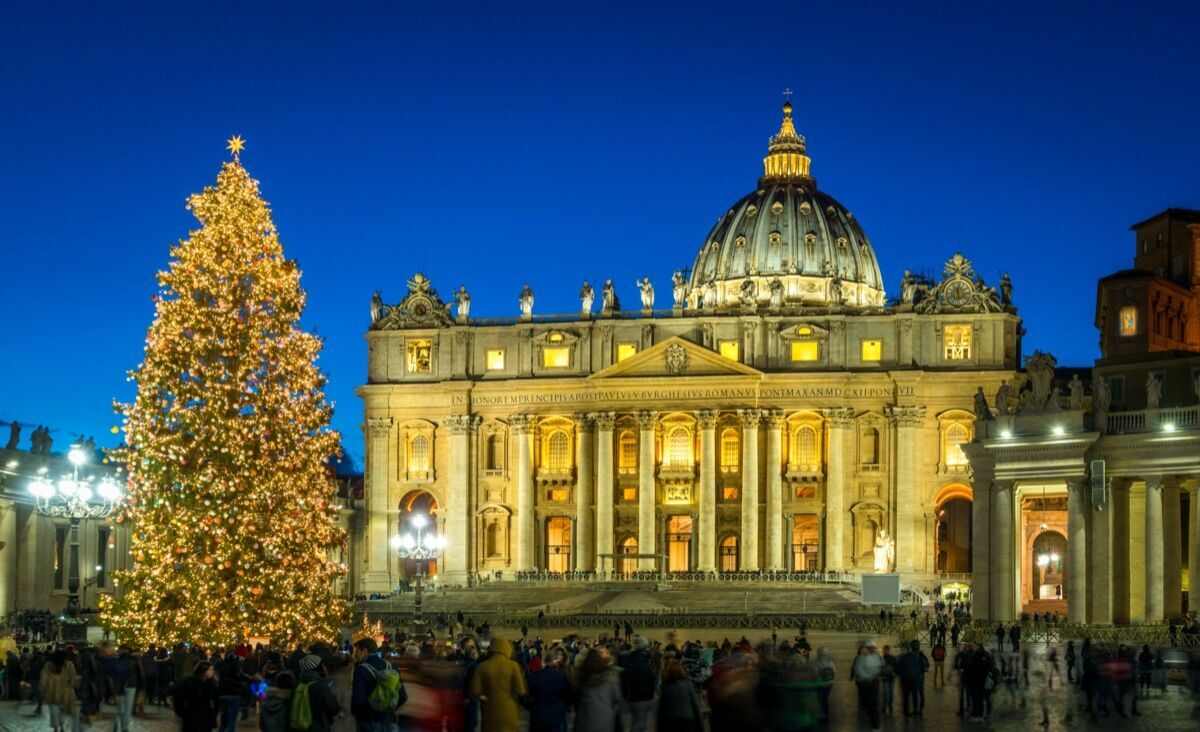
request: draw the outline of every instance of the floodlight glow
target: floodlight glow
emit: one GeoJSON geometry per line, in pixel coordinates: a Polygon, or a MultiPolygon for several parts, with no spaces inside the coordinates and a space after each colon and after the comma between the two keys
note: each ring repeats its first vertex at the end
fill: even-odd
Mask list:
{"type": "Polygon", "coordinates": [[[1052,431],[1055,436],[1062,436],[1066,433],[1063,427],[1059,425],[1055,425],[1052,431]]]}

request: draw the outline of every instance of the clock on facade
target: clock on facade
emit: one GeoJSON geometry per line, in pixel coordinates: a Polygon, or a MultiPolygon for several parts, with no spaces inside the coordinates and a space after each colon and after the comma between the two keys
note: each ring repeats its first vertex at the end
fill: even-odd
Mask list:
{"type": "Polygon", "coordinates": [[[945,293],[945,298],[948,303],[955,307],[963,307],[969,302],[973,292],[973,287],[967,280],[956,280],[951,282],[946,286],[945,293]]]}

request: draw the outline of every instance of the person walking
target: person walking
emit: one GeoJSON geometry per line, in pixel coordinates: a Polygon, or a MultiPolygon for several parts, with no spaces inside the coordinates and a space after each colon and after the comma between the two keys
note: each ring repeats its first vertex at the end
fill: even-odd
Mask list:
{"type": "Polygon", "coordinates": [[[574,731],[579,732],[612,732],[619,725],[621,710],[621,695],[619,682],[607,651],[592,647],[587,653],[579,669],[576,691],[577,698],[574,731]]]}
{"type": "Polygon", "coordinates": [[[829,700],[833,683],[836,678],[836,666],[827,648],[823,646],[817,648],[816,666],[818,679],[823,683],[817,690],[818,701],[819,701],[822,720],[829,720],[829,700]]]}
{"type": "Polygon", "coordinates": [[[243,698],[246,695],[248,680],[242,672],[240,660],[232,651],[228,651],[223,659],[216,665],[215,669],[218,680],[219,694],[220,728],[222,732],[236,732],[237,723],[243,698]]]}
{"type": "Polygon", "coordinates": [[[25,677],[31,688],[31,700],[36,703],[35,715],[40,715],[43,705],[43,700],[40,687],[41,675],[46,664],[46,657],[42,650],[36,650],[30,659],[28,666],[25,672],[25,677]]]}
{"type": "Polygon", "coordinates": [[[883,666],[883,662],[876,649],[874,640],[868,640],[862,646],[852,665],[851,676],[857,686],[859,709],[866,715],[872,731],[881,730],[879,703],[879,679],[883,666]]]}
{"type": "Polygon", "coordinates": [[[277,675],[274,685],[267,688],[259,717],[259,729],[263,732],[291,732],[290,721],[291,715],[292,699],[296,683],[294,675],[289,671],[283,671],[277,675]]]}
{"type": "Polygon", "coordinates": [[[994,633],[996,638],[997,646],[997,653],[1002,654],[1004,650],[1004,643],[1006,632],[1003,623],[998,623],[994,633]]]}
{"type": "Polygon", "coordinates": [[[512,659],[513,646],[506,638],[498,637],[492,639],[488,657],[477,665],[470,683],[470,695],[480,701],[483,732],[505,732],[519,728],[521,719],[517,700],[527,695],[527,687],[520,666],[512,659]]]}
{"type": "Polygon", "coordinates": [[[198,661],[190,674],[177,685],[172,698],[172,705],[176,714],[181,720],[182,732],[211,732],[217,726],[219,690],[213,666],[208,661],[198,661]]]}
{"type": "Polygon", "coordinates": [[[902,697],[902,703],[905,716],[922,716],[924,704],[924,678],[930,664],[924,653],[920,651],[919,641],[914,640],[910,642],[908,652],[899,657],[897,664],[897,674],[901,681],[902,697]]]}
{"type": "Polygon", "coordinates": [[[1011,626],[1009,632],[1009,636],[1012,653],[1016,655],[1019,651],[1021,636],[1021,629],[1019,624],[1014,621],[1011,626]]]}
{"type": "Polygon", "coordinates": [[[695,685],[688,676],[680,661],[676,659],[668,659],[663,667],[661,691],[656,722],[656,732],[701,732],[703,727],[700,702],[695,685]]]}
{"type": "Polygon", "coordinates": [[[341,707],[332,690],[328,672],[321,657],[311,653],[299,661],[300,675],[295,688],[306,687],[312,721],[307,732],[330,732],[334,718],[340,713],[341,707]]]}
{"type": "MultiPolygon", "coordinates": [[[[355,665],[352,674],[351,713],[354,718],[357,732],[389,732],[395,710],[375,710],[368,700],[379,681],[381,674],[390,670],[390,666],[381,656],[374,638],[359,638],[353,645],[352,658],[355,665]]],[[[296,668],[300,669],[300,662],[307,654],[296,660],[296,668]]]]}
{"type": "Polygon", "coordinates": [[[946,653],[946,649],[943,642],[934,645],[931,651],[933,664],[933,676],[932,683],[935,688],[939,686],[945,687],[944,669],[946,653]]]}
{"type": "MultiPolygon", "coordinates": [[[[75,667],[67,658],[66,652],[60,650],[54,652],[42,672],[41,684],[42,697],[49,710],[50,723],[54,732],[64,732],[66,720],[75,720],[76,702],[75,686],[77,679],[75,667]]],[[[72,728],[77,730],[78,726],[73,723],[72,728]]]]}
{"type": "Polygon", "coordinates": [[[880,675],[880,684],[882,692],[882,712],[889,714],[893,713],[893,706],[895,683],[898,661],[897,657],[891,653],[890,645],[884,645],[882,651],[882,658],[884,665],[880,675]]]}
{"type": "Polygon", "coordinates": [[[1066,678],[1068,684],[1075,683],[1076,651],[1074,641],[1068,641],[1064,654],[1066,665],[1066,678]]]}
{"type": "Polygon", "coordinates": [[[530,732],[563,732],[566,728],[567,717],[573,700],[573,689],[570,679],[564,669],[566,658],[565,652],[561,647],[552,649],[545,664],[536,655],[531,661],[527,680],[530,717],[529,728],[530,732]]]}
{"type": "Polygon", "coordinates": [[[138,659],[134,655],[131,647],[123,644],[118,650],[118,656],[110,667],[111,672],[109,677],[116,694],[120,695],[117,712],[114,717],[111,729],[115,732],[129,732],[135,705],[139,691],[143,686],[138,659]]]}
{"type": "Polygon", "coordinates": [[[657,686],[657,679],[651,663],[649,640],[639,634],[634,640],[634,648],[623,660],[620,677],[622,691],[629,708],[631,716],[630,732],[645,732],[648,728],[657,686]]]}

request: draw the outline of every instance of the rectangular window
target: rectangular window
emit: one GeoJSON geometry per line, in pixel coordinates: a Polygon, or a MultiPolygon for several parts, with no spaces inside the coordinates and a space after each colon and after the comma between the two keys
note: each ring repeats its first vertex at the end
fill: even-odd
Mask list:
{"type": "Polygon", "coordinates": [[[620,362],[636,354],[638,350],[636,343],[619,343],[617,347],[617,361],[620,362]]]}
{"type": "Polygon", "coordinates": [[[486,368],[490,371],[503,371],[505,368],[505,349],[488,349],[486,352],[486,368]]]}
{"type": "Polygon", "coordinates": [[[882,358],[882,339],[863,339],[861,342],[861,360],[864,362],[879,362],[882,358]]]}
{"type": "Polygon", "coordinates": [[[969,360],[971,356],[972,325],[947,325],[944,329],[944,336],[945,358],[949,360],[969,360]]]}
{"type": "Polygon", "coordinates": [[[722,500],[727,501],[735,501],[739,499],[740,493],[739,487],[735,486],[724,486],[722,490],[722,500]]]}
{"type": "Polygon", "coordinates": [[[559,503],[568,501],[568,489],[552,489],[547,492],[547,500],[551,502],[559,503]]]}
{"type": "Polygon", "coordinates": [[[407,342],[407,365],[409,373],[427,373],[431,371],[431,342],[428,340],[411,340],[407,342]]]}
{"type": "Polygon", "coordinates": [[[1138,332],[1137,313],[1137,307],[1132,305],[1128,305],[1120,308],[1119,313],[1119,335],[1123,337],[1135,336],[1138,332]]]}
{"type": "Polygon", "coordinates": [[[638,449],[637,438],[630,433],[624,433],[620,441],[620,445],[619,468],[621,473],[633,473],[637,471],[638,455],[638,449]]]}
{"type": "Polygon", "coordinates": [[[546,368],[566,368],[569,366],[570,354],[568,347],[547,347],[543,349],[543,366],[546,368]]]}
{"type": "Polygon", "coordinates": [[[637,489],[634,487],[623,487],[621,492],[622,502],[633,502],[637,500],[637,489]]]}
{"type": "Polygon", "coordinates": [[[819,347],[817,341],[794,341],[791,345],[791,360],[794,362],[810,362],[817,361],[819,357],[819,347]]]}
{"type": "Polygon", "coordinates": [[[737,361],[739,360],[739,343],[736,341],[729,340],[719,342],[719,351],[722,356],[730,360],[737,361]]]}
{"type": "Polygon", "coordinates": [[[721,469],[726,472],[734,472],[738,470],[740,455],[740,447],[739,442],[735,434],[727,434],[722,438],[721,445],[722,452],[721,457],[721,469]]]}

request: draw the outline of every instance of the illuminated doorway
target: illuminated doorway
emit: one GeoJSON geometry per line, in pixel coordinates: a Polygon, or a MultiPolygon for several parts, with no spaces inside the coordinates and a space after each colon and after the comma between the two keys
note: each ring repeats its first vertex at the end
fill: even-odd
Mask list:
{"type": "Polygon", "coordinates": [[[621,540],[619,544],[619,558],[617,564],[617,570],[619,574],[628,575],[635,571],[637,566],[637,560],[635,556],[638,551],[638,542],[636,536],[628,536],[621,540]]]}
{"type": "Polygon", "coordinates": [[[670,516],[667,523],[668,538],[668,563],[667,572],[685,572],[691,570],[691,551],[693,532],[693,521],[691,516],[670,516]]]}
{"type": "MultiPolygon", "coordinates": [[[[440,534],[440,528],[435,514],[438,507],[435,497],[428,492],[418,490],[406,494],[400,501],[398,518],[395,533],[400,534],[406,533],[417,534],[418,525],[422,525],[421,531],[425,534],[440,534]]],[[[412,559],[402,560],[398,559],[400,575],[404,578],[414,578],[419,571],[418,562],[412,559]]],[[[422,562],[425,575],[429,577],[437,576],[438,563],[435,558],[422,562]]]]}
{"type": "Polygon", "coordinates": [[[808,571],[815,571],[819,570],[820,522],[818,515],[814,514],[795,514],[792,520],[792,537],[793,571],[801,572],[808,571]]]}
{"type": "Polygon", "coordinates": [[[965,574],[972,571],[971,539],[973,514],[972,507],[973,494],[970,487],[962,484],[950,484],[942,488],[935,499],[936,511],[935,539],[934,544],[935,571],[939,573],[956,574],[965,574]]]}
{"type": "Polygon", "coordinates": [[[545,567],[548,572],[557,573],[564,573],[570,570],[571,519],[567,517],[551,517],[546,520],[545,527],[545,544],[546,550],[545,567]]]}
{"type": "Polygon", "coordinates": [[[721,540],[719,549],[720,567],[720,572],[736,572],[738,569],[738,539],[737,535],[730,535],[721,540]]]}
{"type": "Polygon", "coordinates": [[[1065,560],[1067,547],[1066,538],[1056,531],[1044,531],[1035,537],[1032,548],[1033,554],[1030,594],[1034,600],[1060,600],[1064,598],[1065,575],[1065,560]]]}

